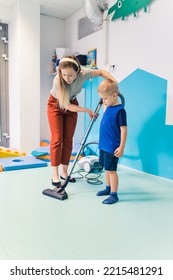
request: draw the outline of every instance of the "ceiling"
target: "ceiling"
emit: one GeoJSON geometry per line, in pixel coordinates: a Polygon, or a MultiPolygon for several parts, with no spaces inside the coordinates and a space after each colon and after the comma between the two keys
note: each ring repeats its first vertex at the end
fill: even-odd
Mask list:
{"type": "MultiPolygon", "coordinates": [[[[75,12],[83,7],[83,0],[40,0],[24,0],[27,1],[37,3],[38,3],[42,6],[40,6],[41,14],[47,15],[64,19],[71,15],[75,12]]],[[[17,0],[0,0],[0,6],[8,7],[9,8],[13,7],[13,6],[17,0]]]]}

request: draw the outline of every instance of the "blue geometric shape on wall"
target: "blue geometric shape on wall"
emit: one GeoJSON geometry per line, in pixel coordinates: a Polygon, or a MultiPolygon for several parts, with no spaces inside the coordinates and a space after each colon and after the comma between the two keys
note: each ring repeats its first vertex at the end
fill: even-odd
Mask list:
{"type": "Polygon", "coordinates": [[[120,90],[125,98],[128,123],[128,134],[124,156],[120,159],[120,163],[126,166],[158,176],[173,179],[173,126],[165,125],[166,111],[167,80],[145,71],[141,69],[137,69],[123,80],[119,84],[120,90]]]}

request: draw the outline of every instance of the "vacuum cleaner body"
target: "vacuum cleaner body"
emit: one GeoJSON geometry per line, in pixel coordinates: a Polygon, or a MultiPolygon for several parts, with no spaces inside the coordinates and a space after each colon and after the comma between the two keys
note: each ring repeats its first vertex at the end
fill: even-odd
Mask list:
{"type": "Polygon", "coordinates": [[[102,167],[99,162],[99,158],[98,156],[90,155],[89,156],[85,156],[78,161],[78,164],[79,168],[84,170],[84,171],[89,173],[90,172],[96,170],[102,170],[102,167]]]}

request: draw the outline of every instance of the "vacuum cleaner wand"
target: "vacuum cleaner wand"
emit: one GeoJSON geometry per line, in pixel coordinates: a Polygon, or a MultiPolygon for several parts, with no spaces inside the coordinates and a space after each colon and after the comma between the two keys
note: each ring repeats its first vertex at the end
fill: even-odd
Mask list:
{"type": "Polygon", "coordinates": [[[79,150],[78,151],[76,155],[72,166],[68,176],[66,180],[62,186],[64,189],[67,186],[70,179],[71,175],[72,174],[77,161],[81,153],[81,151],[82,151],[87,139],[92,127],[98,116],[98,114],[103,102],[102,103],[102,99],[101,98],[94,112],[94,115],[92,119],[91,119],[86,131],[81,141],[79,150]]]}
{"type": "Polygon", "coordinates": [[[121,103],[123,106],[124,108],[125,106],[125,100],[124,96],[120,93],[118,93],[118,97],[121,99],[121,103]]]}

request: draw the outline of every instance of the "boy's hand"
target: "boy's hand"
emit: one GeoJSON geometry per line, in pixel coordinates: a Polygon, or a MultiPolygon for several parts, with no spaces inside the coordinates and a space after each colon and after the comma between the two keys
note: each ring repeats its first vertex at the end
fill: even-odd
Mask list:
{"type": "Polygon", "coordinates": [[[114,156],[118,157],[122,157],[124,149],[122,147],[118,147],[114,152],[114,156]]]}

